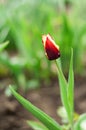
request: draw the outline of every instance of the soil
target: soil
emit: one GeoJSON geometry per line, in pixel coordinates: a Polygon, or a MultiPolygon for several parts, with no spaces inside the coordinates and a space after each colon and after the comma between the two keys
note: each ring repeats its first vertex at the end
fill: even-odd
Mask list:
{"type": "MultiPolygon", "coordinates": [[[[28,112],[18,103],[14,97],[6,97],[5,93],[4,92],[5,87],[3,88],[2,86],[7,86],[10,82],[10,80],[9,79],[5,79],[0,81],[0,115],[0,130],[33,130],[27,125],[26,120],[37,120],[28,112]]],[[[52,82],[47,87],[43,82],[40,88],[35,90],[29,90],[25,96],[25,97],[35,105],[41,109],[46,113],[52,117],[57,121],[60,122],[60,118],[59,117],[56,113],[57,108],[60,106],[61,106],[60,96],[59,91],[59,87],[58,83],[56,79],[51,79],[52,82]]],[[[86,77],[79,77],[75,78],[75,111],[80,114],[86,112],[86,77]]]]}

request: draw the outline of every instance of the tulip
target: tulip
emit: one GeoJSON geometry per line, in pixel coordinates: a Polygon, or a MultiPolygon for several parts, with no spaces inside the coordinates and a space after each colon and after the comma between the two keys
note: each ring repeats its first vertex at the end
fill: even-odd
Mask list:
{"type": "Polygon", "coordinates": [[[45,54],[49,60],[54,60],[60,57],[60,55],[59,46],[57,45],[56,44],[49,34],[45,35],[42,35],[42,42],[44,46],[45,52],[45,54]]]}

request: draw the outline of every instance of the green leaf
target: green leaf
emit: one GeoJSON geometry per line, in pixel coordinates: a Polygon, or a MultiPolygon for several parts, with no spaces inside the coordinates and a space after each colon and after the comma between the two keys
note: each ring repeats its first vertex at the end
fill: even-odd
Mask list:
{"type": "Polygon", "coordinates": [[[16,98],[24,107],[26,109],[31,113],[39,120],[50,130],[62,130],[61,126],[54,120],[42,111],[32,104],[30,103],[32,102],[30,102],[17,93],[10,85],[10,89],[12,93],[16,98]]]}
{"type": "Polygon", "coordinates": [[[72,114],[71,117],[73,116],[74,106],[74,78],[73,65],[73,49],[71,50],[71,54],[70,67],[69,71],[68,84],[68,91],[67,92],[69,105],[70,106],[71,114],[72,114]]]}
{"type": "Polygon", "coordinates": [[[75,122],[74,130],[86,130],[86,113],[85,113],[81,115],[76,123],[75,122]]]}
{"type": "Polygon", "coordinates": [[[9,41],[5,42],[0,44],[0,52],[3,51],[4,48],[8,45],[9,41]]]}
{"type": "Polygon", "coordinates": [[[50,130],[48,129],[42,124],[38,122],[32,121],[27,121],[27,122],[29,125],[30,126],[35,130],[50,130]]]}
{"type": "Polygon", "coordinates": [[[69,121],[71,121],[71,115],[70,108],[68,103],[67,92],[67,88],[68,84],[65,78],[61,68],[60,67],[58,61],[56,61],[56,64],[58,69],[57,73],[58,71],[59,84],[60,86],[61,98],[64,108],[65,107],[68,117],[69,121]]]}

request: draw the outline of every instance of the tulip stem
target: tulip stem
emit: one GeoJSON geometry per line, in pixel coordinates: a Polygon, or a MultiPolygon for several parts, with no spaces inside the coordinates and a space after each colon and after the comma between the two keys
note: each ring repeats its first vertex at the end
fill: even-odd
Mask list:
{"type": "Polygon", "coordinates": [[[58,71],[57,71],[59,76],[60,73],[61,75],[65,82],[66,82],[66,80],[64,76],[61,68],[58,62],[55,60],[55,61],[58,71]]]}

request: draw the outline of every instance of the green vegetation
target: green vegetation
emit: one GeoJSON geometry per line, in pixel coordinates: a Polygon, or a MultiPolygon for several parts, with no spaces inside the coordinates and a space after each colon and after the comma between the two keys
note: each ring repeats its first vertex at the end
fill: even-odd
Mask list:
{"type": "Polygon", "coordinates": [[[85,37],[86,33],[86,22],[85,24],[86,15],[84,12],[85,0],[83,2],[79,1],[69,0],[56,0],[58,1],[52,0],[31,0],[33,1],[27,0],[21,0],[21,2],[16,0],[6,0],[6,2],[1,3],[0,6],[0,43],[4,42],[8,40],[10,42],[7,48],[7,51],[3,52],[0,56],[0,64],[5,65],[5,67],[9,68],[9,72],[13,74],[19,86],[27,86],[26,88],[37,86],[39,85],[39,80],[42,79],[46,79],[47,82],[51,73],[53,74],[54,73],[53,64],[49,63],[44,56],[43,47],[41,43],[41,37],[43,33],[49,33],[54,37],[57,44],[59,44],[61,50],[63,71],[68,73],[69,59],[71,50],[69,49],[72,47],[74,51],[74,71],[79,74],[79,73],[83,73],[84,67],[84,63],[83,59],[86,47],[85,37]],[[28,71],[27,72],[27,78],[25,75],[24,70],[28,71]],[[83,4],[83,8],[79,8],[81,4],[83,4]],[[28,80],[30,81],[28,86],[28,80]],[[20,82],[22,81],[23,83],[20,82]]]}
{"type": "MultiPolygon", "coordinates": [[[[57,66],[58,72],[57,70],[58,75],[60,91],[60,95],[63,107],[62,107],[58,109],[58,113],[62,119],[62,125],[61,125],[52,118],[46,114],[41,110],[35,106],[29,101],[27,100],[15,91],[11,85],[10,88],[10,89],[15,98],[20,102],[18,103],[21,103],[24,108],[28,111],[42,123],[38,123],[33,121],[28,121],[27,123],[35,130],[39,129],[40,130],[85,130],[86,128],[86,113],[83,114],[79,116],[79,114],[77,120],[74,120],[75,116],[73,115],[75,115],[74,98],[74,80],[73,63],[73,51],[71,51],[71,54],[70,67],[69,69],[68,82],[65,78],[59,63],[57,58],[55,59],[56,58],[52,59],[55,60],[57,66]]],[[[49,47],[48,45],[49,45],[48,42],[50,43],[51,48],[48,48],[48,52],[49,51],[53,50],[54,54],[56,54],[55,52],[55,48],[51,46],[54,44],[48,40],[46,44],[47,44],[46,46],[49,47]]],[[[46,53],[48,54],[47,51],[46,53]]],[[[53,55],[52,52],[51,54],[53,55]]]]}

